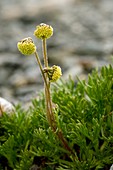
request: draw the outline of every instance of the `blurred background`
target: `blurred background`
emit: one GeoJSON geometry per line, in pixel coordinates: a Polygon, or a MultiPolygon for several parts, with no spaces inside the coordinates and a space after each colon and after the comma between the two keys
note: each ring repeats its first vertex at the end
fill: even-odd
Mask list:
{"type": "Polygon", "coordinates": [[[76,82],[76,75],[82,79],[86,78],[88,74],[95,68],[99,68],[104,65],[112,64],[113,42],[113,0],[46,0],[0,0],[0,96],[14,103],[15,104],[19,102],[25,103],[29,101],[33,98],[37,96],[40,90],[43,89],[43,84],[39,69],[34,56],[25,56],[21,55],[17,49],[17,42],[26,37],[32,37],[37,46],[37,48],[41,58],[42,59],[41,41],[36,39],[33,35],[34,30],[38,24],[43,23],[50,24],[54,29],[54,34],[47,42],[48,50],[48,54],[50,66],[54,64],[61,66],[63,71],[63,75],[62,78],[66,80],[70,74],[76,82]]]}

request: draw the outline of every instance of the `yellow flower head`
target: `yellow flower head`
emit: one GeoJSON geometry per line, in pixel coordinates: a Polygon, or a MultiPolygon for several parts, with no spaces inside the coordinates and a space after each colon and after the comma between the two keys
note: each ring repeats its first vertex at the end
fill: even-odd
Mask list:
{"type": "Polygon", "coordinates": [[[29,38],[25,38],[18,42],[17,45],[18,49],[22,54],[26,55],[30,55],[34,53],[35,53],[36,49],[36,47],[31,37],[27,37],[29,38]]]}
{"type": "Polygon", "coordinates": [[[61,68],[58,66],[54,65],[51,67],[45,68],[44,70],[47,74],[50,82],[55,82],[56,81],[61,77],[62,73],[61,68]]]}
{"type": "Polygon", "coordinates": [[[41,24],[37,26],[35,32],[34,30],[34,34],[37,38],[42,39],[46,39],[50,38],[53,34],[53,28],[49,25],[42,23],[41,24]]]}

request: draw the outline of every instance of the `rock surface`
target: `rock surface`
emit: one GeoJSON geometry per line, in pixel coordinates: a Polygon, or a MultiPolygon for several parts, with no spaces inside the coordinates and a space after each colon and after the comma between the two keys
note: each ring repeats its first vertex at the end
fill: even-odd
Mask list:
{"type": "Polygon", "coordinates": [[[22,103],[27,102],[32,98],[37,96],[40,89],[43,89],[43,83],[41,75],[34,56],[27,57],[23,56],[18,52],[16,44],[20,40],[26,37],[32,37],[37,44],[39,53],[42,58],[41,49],[41,41],[37,40],[33,35],[36,25],[43,23],[51,24],[54,29],[54,34],[52,38],[47,41],[48,47],[48,53],[49,61],[50,65],[56,64],[62,67],[63,73],[63,78],[67,79],[70,74],[76,81],[76,75],[81,78],[85,78],[95,67],[100,67],[104,65],[112,64],[113,42],[113,1],[111,0],[89,1],[91,0],[64,0],[60,1],[56,0],[28,0],[30,1],[24,0],[13,0],[9,1],[5,0],[0,2],[0,69],[0,96],[7,99],[15,104],[15,103],[22,102],[22,103]]]}

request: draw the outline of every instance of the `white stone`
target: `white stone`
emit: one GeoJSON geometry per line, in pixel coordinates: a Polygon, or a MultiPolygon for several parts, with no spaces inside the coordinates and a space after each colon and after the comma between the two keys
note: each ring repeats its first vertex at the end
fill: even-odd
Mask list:
{"type": "Polygon", "coordinates": [[[13,105],[8,101],[5,99],[0,97],[0,118],[5,111],[7,113],[5,114],[10,114],[15,110],[13,105]]]}
{"type": "Polygon", "coordinates": [[[110,170],[113,170],[113,163],[112,166],[111,165],[110,170]]]}

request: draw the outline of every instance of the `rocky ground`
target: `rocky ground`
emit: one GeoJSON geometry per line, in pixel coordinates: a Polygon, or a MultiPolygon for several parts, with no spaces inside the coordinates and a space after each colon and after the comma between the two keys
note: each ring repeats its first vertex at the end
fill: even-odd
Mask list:
{"type": "Polygon", "coordinates": [[[29,100],[37,96],[39,91],[43,88],[42,84],[43,84],[37,64],[34,56],[26,57],[20,54],[17,49],[16,45],[18,41],[26,37],[32,37],[37,44],[38,50],[42,58],[41,49],[41,41],[37,40],[33,35],[36,25],[43,23],[51,24],[54,29],[54,36],[47,41],[48,45],[48,54],[50,65],[56,64],[61,66],[63,71],[63,79],[67,79],[70,74],[76,80],[76,75],[80,77],[81,79],[86,78],[89,72],[96,67],[100,68],[101,66],[105,65],[112,64],[113,42],[113,1],[111,0],[70,0],[64,0],[60,1],[56,0],[18,0],[10,0],[12,1],[4,0],[5,1],[0,0],[0,96],[16,104],[19,102],[25,103],[31,101],[29,100]]]}

